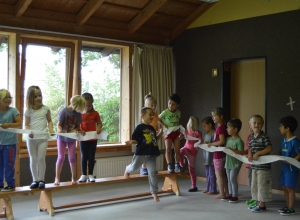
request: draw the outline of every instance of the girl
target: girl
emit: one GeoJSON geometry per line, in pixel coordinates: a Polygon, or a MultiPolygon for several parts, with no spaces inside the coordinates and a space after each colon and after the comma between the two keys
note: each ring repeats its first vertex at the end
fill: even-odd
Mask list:
{"type": "MultiPolygon", "coordinates": [[[[198,140],[186,140],[185,146],[184,147],[180,149],[180,157],[181,155],[180,162],[180,166],[184,168],[184,156],[187,158],[188,162],[188,167],[191,179],[191,188],[187,191],[190,192],[196,192],[198,189],[196,185],[196,178],[195,167],[196,157],[198,152],[198,148],[195,148],[194,145],[197,141],[198,140]]],[[[201,141],[202,141],[202,133],[198,130],[199,124],[199,120],[197,117],[191,116],[187,124],[187,128],[185,132],[187,136],[191,136],[197,138],[201,141]]]]}
{"type": "MultiPolygon", "coordinates": [[[[80,129],[80,124],[82,120],[81,112],[83,112],[85,108],[86,103],[84,98],[79,95],[74,95],[70,100],[70,105],[64,108],[59,112],[57,128],[58,128],[58,133],[63,133],[78,132],[82,135],[85,135],[85,131],[80,129]]],[[[68,156],[71,170],[72,178],[72,184],[77,184],[75,179],[76,175],[76,161],[75,154],[76,140],[66,137],[58,135],[57,138],[57,142],[58,156],[56,164],[56,175],[54,185],[60,185],[60,175],[65,157],[65,150],[68,145],[68,156]]]]}
{"type": "MultiPolygon", "coordinates": [[[[81,141],[79,142],[80,146],[81,156],[81,164],[82,174],[78,182],[84,182],[86,181],[95,182],[95,180],[93,174],[94,167],[95,161],[95,156],[97,144],[97,139],[90,139],[92,140],[85,141],[81,141]],[[87,163],[88,165],[88,170],[89,174],[87,177],[87,163]]],[[[81,129],[85,131],[85,132],[90,131],[96,131],[98,135],[99,134],[101,133],[102,128],[102,124],[99,113],[93,109],[93,102],[94,100],[92,94],[88,93],[85,93],[81,95],[85,99],[86,103],[86,108],[85,113],[82,114],[82,121],[80,125],[81,129]]]]}
{"type": "MultiPolygon", "coordinates": [[[[157,101],[155,97],[150,93],[148,94],[144,97],[145,101],[144,107],[148,107],[152,109],[154,114],[154,117],[150,125],[153,126],[156,131],[157,139],[158,140],[160,136],[161,132],[161,129],[158,128],[158,122],[159,120],[157,112],[156,114],[157,101]]],[[[144,162],[140,170],[140,174],[144,175],[148,175],[148,171],[144,162]]]]}
{"type": "MultiPolygon", "coordinates": [[[[214,153],[207,151],[203,150],[204,164],[206,168],[206,190],[202,192],[208,195],[216,194],[217,190],[216,189],[216,178],[215,171],[213,163],[213,157],[214,153]]],[[[204,138],[204,143],[208,144],[213,142],[215,138],[215,126],[212,117],[208,116],[203,119],[202,122],[203,129],[206,133],[206,134],[204,138]]]]}
{"type": "MultiPolygon", "coordinates": [[[[15,162],[16,152],[16,145],[18,142],[16,133],[0,131],[0,185],[1,191],[10,191],[15,190],[15,180],[14,176],[15,170],[14,166],[15,162]],[[4,176],[7,183],[7,187],[4,187],[4,176]]],[[[9,107],[12,102],[12,98],[10,92],[5,89],[0,89],[0,127],[4,129],[11,128],[21,128],[22,124],[19,111],[15,108],[9,107]]]]}
{"type": "MultiPolygon", "coordinates": [[[[37,86],[30,86],[27,91],[26,101],[25,122],[25,128],[28,129],[37,130],[45,132],[49,131],[50,133],[54,133],[50,110],[47,106],[43,105],[42,98],[42,94],[41,89],[37,86]]],[[[27,136],[27,145],[30,158],[30,168],[33,180],[32,184],[30,186],[31,189],[38,188],[43,189],[45,188],[44,175],[45,177],[46,165],[45,159],[47,148],[49,135],[45,134],[34,134],[32,133],[27,136]]]]}
{"type": "MultiPolygon", "coordinates": [[[[218,152],[214,152],[214,159],[213,159],[216,177],[217,177],[217,181],[220,191],[219,195],[215,196],[214,198],[229,201],[227,200],[228,194],[228,185],[226,173],[224,168],[225,166],[225,161],[226,155],[225,153],[221,151],[216,151],[218,152]]],[[[217,126],[215,133],[216,134],[215,139],[213,143],[209,143],[208,146],[224,147],[227,135],[225,121],[226,120],[224,108],[219,107],[213,110],[212,111],[212,117],[215,124],[218,124],[218,128],[217,126]]]]}

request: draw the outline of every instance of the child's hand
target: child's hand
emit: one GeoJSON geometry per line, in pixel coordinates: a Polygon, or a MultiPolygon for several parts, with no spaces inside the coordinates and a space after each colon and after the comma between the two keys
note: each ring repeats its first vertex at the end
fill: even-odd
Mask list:
{"type": "Polygon", "coordinates": [[[102,131],[102,129],[100,129],[98,130],[97,131],[98,136],[102,131]]]}
{"type": "Polygon", "coordinates": [[[250,157],[248,154],[248,161],[251,162],[253,161],[253,156],[251,155],[250,157]]]}
{"type": "Polygon", "coordinates": [[[207,146],[210,147],[211,147],[211,143],[207,143],[207,146]]]}
{"type": "Polygon", "coordinates": [[[4,129],[6,129],[10,127],[6,124],[8,123],[5,123],[0,126],[4,129]]]}
{"type": "Polygon", "coordinates": [[[34,134],[31,132],[29,135],[30,138],[34,138],[34,134]]]}
{"type": "Polygon", "coordinates": [[[257,161],[259,156],[258,153],[258,152],[253,155],[253,160],[257,161]]]}
{"type": "Polygon", "coordinates": [[[125,144],[128,145],[132,145],[132,140],[128,140],[130,141],[126,141],[125,144]]]}
{"type": "Polygon", "coordinates": [[[181,140],[185,137],[184,136],[181,132],[179,136],[178,135],[179,139],[180,140],[181,140]]]}
{"type": "Polygon", "coordinates": [[[83,136],[85,136],[86,132],[83,130],[79,130],[81,131],[77,131],[83,136]]]}

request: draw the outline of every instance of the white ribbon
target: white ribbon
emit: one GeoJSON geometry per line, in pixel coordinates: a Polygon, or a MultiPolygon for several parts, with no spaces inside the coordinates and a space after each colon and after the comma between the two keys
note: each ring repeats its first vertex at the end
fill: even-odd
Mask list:
{"type": "MultiPolygon", "coordinates": [[[[90,132],[86,132],[85,136],[82,135],[78,133],[51,133],[52,134],[63,136],[74,139],[82,141],[91,140],[89,139],[94,139],[107,140],[108,133],[105,131],[103,131],[98,135],[95,130],[90,132]]],[[[15,133],[20,134],[44,134],[49,135],[50,133],[48,132],[46,132],[35,130],[22,129],[12,128],[2,129],[4,128],[0,127],[0,131],[15,133]]]]}
{"type": "Polygon", "coordinates": [[[208,146],[207,144],[200,144],[200,140],[199,142],[195,143],[194,147],[200,148],[207,151],[212,152],[221,151],[239,160],[244,163],[257,165],[262,164],[270,163],[278,161],[285,161],[291,164],[300,169],[300,162],[293,158],[289,157],[273,155],[267,155],[258,157],[258,160],[256,161],[252,161],[250,162],[246,156],[239,155],[234,153],[234,152],[227,148],[223,147],[217,147],[213,146],[209,147],[208,146]]]}

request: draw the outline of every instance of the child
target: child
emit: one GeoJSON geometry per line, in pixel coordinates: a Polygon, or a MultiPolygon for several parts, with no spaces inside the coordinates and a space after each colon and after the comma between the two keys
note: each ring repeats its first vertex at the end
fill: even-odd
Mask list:
{"type": "MultiPolygon", "coordinates": [[[[218,152],[214,152],[214,159],[213,159],[215,171],[217,179],[217,181],[220,191],[219,195],[218,195],[213,198],[217,199],[221,199],[227,201],[228,199],[228,185],[226,173],[224,167],[225,167],[225,163],[226,155],[225,153],[221,151],[216,151],[218,152]]],[[[212,116],[214,123],[218,124],[218,127],[216,128],[215,135],[215,139],[213,143],[209,143],[207,147],[214,146],[219,147],[223,147],[225,144],[227,134],[226,129],[225,123],[226,119],[225,115],[225,111],[223,108],[219,107],[213,110],[212,111],[212,116]]]]}
{"type": "MultiPolygon", "coordinates": [[[[65,133],[78,132],[82,135],[85,135],[85,131],[80,129],[80,124],[82,120],[81,112],[83,112],[85,108],[86,103],[84,98],[79,95],[74,95],[70,100],[71,104],[63,109],[59,112],[57,128],[58,128],[58,133],[65,133]]],[[[56,175],[54,185],[60,185],[60,176],[62,168],[63,163],[65,158],[65,150],[68,145],[68,156],[71,170],[72,178],[72,184],[76,184],[76,160],[75,156],[76,140],[66,137],[58,135],[57,138],[57,144],[58,156],[56,164],[56,175]]]]}
{"type": "MultiPolygon", "coordinates": [[[[212,195],[217,193],[216,186],[216,178],[215,171],[213,163],[213,157],[214,153],[207,151],[203,150],[204,166],[205,164],[206,172],[206,190],[202,191],[208,195],[212,195]]],[[[204,143],[208,144],[213,142],[215,138],[215,132],[214,134],[215,129],[214,124],[212,117],[208,116],[209,117],[205,117],[202,121],[202,124],[203,128],[206,133],[204,137],[204,143]]]]}
{"type": "MultiPolygon", "coordinates": [[[[235,158],[227,154],[226,155],[226,160],[225,165],[228,181],[228,186],[229,194],[228,199],[230,203],[236,203],[238,200],[238,188],[237,177],[241,167],[242,163],[242,162],[235,158]]],[[[238,119],[231,119],[227,124],[227,129],[228,135],[232,136],[226,139],[226,143],[225,146],[236,154],[243,154],[244,150],[244,143],[242,139],[240,138],[238,133],[240,130],[242,126],[242,122],[238,119]]]]}
{"type": "MultiPolygon", "coordinates": [[[[300,140],[293,134],[297,128],[297,120],[292,116],[286,116],[279,121],[280,125],[279,129],[281,134],[285,136],[282,140],[280,146],[280,155],[293,158],[299,161],[300,159],[300,140]]],[[[282,162],[282,167],[280,179],[282,187],[283,188],[287,206],[283,208],[278,210],[281,215],[290,215],[295,214],[294,206],[295,202],[295,189],[297,186],[297,182],[298,178],[299,168],[296,167],[286,162],[282,162]]]]}
{"type": "MultiPolygon", "coordinates": [[[[150,93],[146,95],[144,99],[145,99],[145,106],[143,107],[148,107],[152,109],[154,114],[154,117],[150,125],[152,125],[156,131],[157,139],[159,139],[161,133],[161,129],[158,128],[158,122],[159,120],[157,112],[156,114],[157,101],[155,97],[150,93]]],[[[140,174],[144,175],[148,175],[148,171],[144,162],[140,170],[140,174]]]]}
{"type": "MultiPolygon", "coordinates": [[[[95,177],[94,179],[93,173],[95,161],[95,156],[97,144],[97,139],[90,139],[92,140],[85,141],[81,141],[79,142],[80,146],[81,156],[81,164],[82,174],[78,182],[84,182],[86,181],[95,182],[95,177]],[[88,170],[89,174],[87,177],[87,163],[88,165],[88,170]]],[[[86,109],[85,113],[82,114],[81,130],[84,130],[85,132],[90,131],[96,131],[98,135],[99,134],[101,133],[102,128],[102,124],[100,116],[98,112],[94,110],[93,105],[93,98],[92,94],[88,93],[81,94],[83,95],[81,96],[85,99],[86,103],[86,109]]]]}
{"type": "MultiPolygon", "coordinates": [[[[168,109],[164,110],[159,116],[159,122],[166,128],[178,126],[180,125],[179,119],[181,118],[181,113],[178,109],[180,102],[180,98],[177,94],[173,93],[175,94],[170,95],[168,99],[168,109]]],[[[179,164],[180,158],[180,138],[181,140],[180,134],[181,134],[179,130],[175,130],[171,132],[171,133],[164,137],[166,148],[165,155],[167,163],[168,172],[170,173],[174,173],[174,169],[172,169],[171,164],[172,158],[171,154],[172,150],[172,144],[174,145],[175,155],[175,171],[177,172],[181,172],[182,166],[181,168],[179,164]]]]}
{"type": "MultiPolygon", "coordinates": [[[[41,89],[37,86],[30,86],[27,91],[26,101],[25,122],[25,128],[28,129],[36,130],[53,133],[53,125],[51,117],[51,113],[49,107],[43,105],[42,94],[41,89]]],[[[36,134],[32,133],[27,136],[27,145],[28,151],[30,158],[30,168],[33,180],[32,184],[30,186],[31,189],[39,188],[44,190],[45,186],[44,177],[45,177],[46,165],[45,159],[48,143],[49,135],[45,134],[36,134]]]]}
{"type": "Polygon", "coordinates": [[[160,201],[157,194],[158,193],[158,189],[156,171],[156,157],[159,156],[160,152],[157,145],[156,134],[156,130],[149,124],[153,121],[154,113],[152,109],[148,107],[142,108],[140,113],[141,115],[142,123],[137,126],[134,131],[132,135],[132,140],[126,141],[126,144],[129,145],[136,144],[136,148],[135,153],[132,160],[132,163],[127,166],[125,170],[124,177],[129,178],[131,173],[138,168],[146,161],[148,172],[148,177],[150,185],[150,191],[155,201],[158,202],[160,201]]]}
{"type": "MultiPolygon", "coordinates": [[[[257,201],[258,203],[249,208],[253,212],[260,212],[266,210],[265,202],[268,202],[272,200],[271,188],[272,184],[271,175],[270,168],[271,170],[271,164],[269,163],[267,164],[262,164],[256,165],[252,164],[251,169],[252,167],[252,178],[251,189],[252,199],[257,201]]],[[[249,146],[248,159],[250,162],[254,160],[258,160],[259,155],[260,156],[269,154],[272,150],[272,147],[270,139],[262,130],[264,123],[262,116],[258,115],[252,115],[250,121],[251,127],[253,131],[253,135],[252,133],[249,140],[249,146]]]]}
{"type": "MultiPolygon", "coordinates": [[[[196,185],[196,175],[195,171],[196,157],[198,152],[198,148],[195,148],[194,145],[197,141],[198,140],[186,140],[185,146],[184,147],[180,149],[180,153],[181,157],[180,164],[181,167],[184,167],[184,156],[187,158],[188,162],[188,167],[190,175],[192,185],[188,192],[196,192],[198,189],[196,185]]],[[[191,136],[197,138],[201,141],[202,141],[202,133],[198,130],[199,124],[199,119],[196,117],[191,116],[187,124],[186,135],[191,136]]]]}
{"type": "MultiPolygon", "coordinates": [[[[15,170],[14,166],[15,162],[16,152],[16,145],[18,142],[16,133],[0,131],[0,185],[1,191],[11,191],[15,190],[15,180],[14,176],[15,170]],[[4,177],[5,179],[8,186],[4,187],[4,177]]],[[[5,89],[0,89],[0,127],[4,129],[11,128],[21,128],[22,124],[19,111],[15,108],[9,106],[12,102],[12,98],[10,92],[5,89]]]]}

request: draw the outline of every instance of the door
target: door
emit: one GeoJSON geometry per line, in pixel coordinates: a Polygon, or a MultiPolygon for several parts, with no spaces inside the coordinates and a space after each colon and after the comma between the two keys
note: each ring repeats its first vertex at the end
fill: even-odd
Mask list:
{"type": "MultiPolygon", "coordinates": [[[[246,145],[246,139],[249,134],[249,120],[252,114],[258,114],[265,118],[265,58],[261,58],[259,59],[243,60],[235,61],[230,63],[230,82],[231,86],[230,91],[230,118],[239,118],[242,122],[242,127],[239,133],[240,136],[246,145]]],[[[245,164],[243,164],[238,177],[238,183],[240,184],[247,185],[248,177],[247,175],[248,171],[245,164]]],[[[245,145],[245,150],[247,148],[245,145]]]]}

